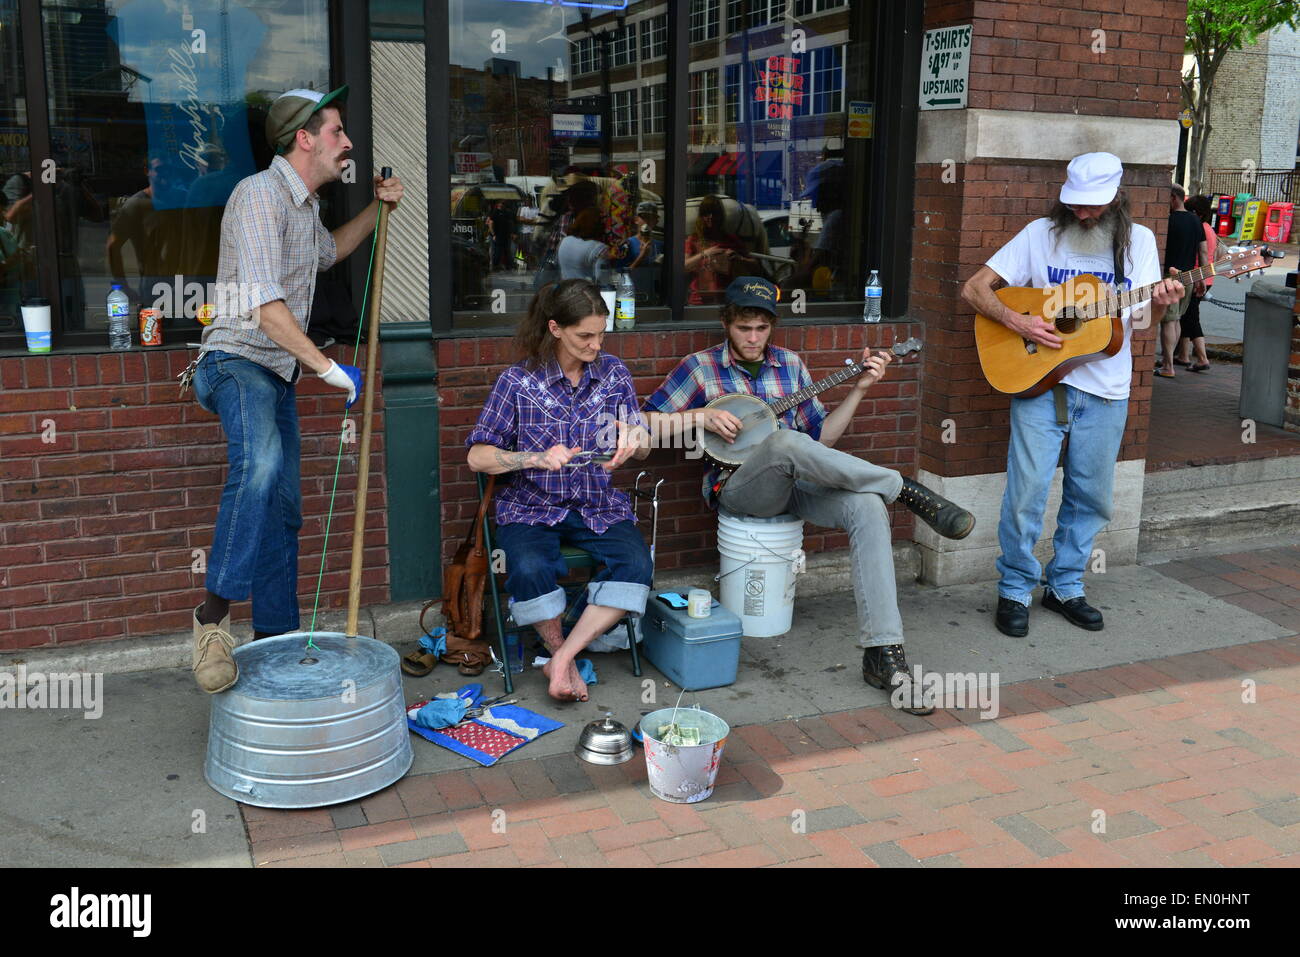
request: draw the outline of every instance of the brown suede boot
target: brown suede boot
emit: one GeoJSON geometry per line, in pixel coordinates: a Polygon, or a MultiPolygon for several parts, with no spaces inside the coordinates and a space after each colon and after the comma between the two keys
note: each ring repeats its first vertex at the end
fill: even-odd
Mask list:
{"type": "Polygon", "coordinates": [[[201,624],[198,619],[198,607],[193,615],[193,633],[194,637],[192,670],[201,689],[210,694],[226,690],[234,685],[238,678],[238,667],[233,658],[234,640],[230,633],[230,618],[228,613],[219,624],[201,624]]]}

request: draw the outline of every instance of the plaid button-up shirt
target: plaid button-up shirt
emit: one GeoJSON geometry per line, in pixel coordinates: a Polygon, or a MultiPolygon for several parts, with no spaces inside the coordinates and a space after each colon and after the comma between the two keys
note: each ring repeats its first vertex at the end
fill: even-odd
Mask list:
{"type": "MultiPolygon", "coordinates": [[[[777,399],[791,394],[812,384],[811,377],[798,354],[785,348],[769,344],[757,377],[752,377],[734,358],[726,341],[717,346],[685,357],[644,404],[644,411],[670,413],[700,408],[719,396],[737,393],[752,394],[764,400],[777,399]]],[[[821,401],[815,397],[786,412],[780,419],[783,426],[820,438],[822,425],[827,413],[821,401]]],[[[711,507],[715,505],[712,490],[724,472],[717,467],[708,469],[703,479],[702,492],[711,507]]]]}
{"type": "Polygon", "coordinates": [[[295,376],[296,359],[262,332],[251,317],[253,308],[281,299],[305,332],[318,271],[332,267],[338,256],[333,236],[319,220],[319,197],[310,191],[285,157],[277,155],[268,169],[241,180],[232,192],[222,218],[216,294],[217,315],[203,333],[201,353],[218,350],[253,360],[290,382],[295,376]]]}
{"type": "MultiPolygon", "coordinates": [[[[529,370],[520,362],[508,368],[499,377],[465,445],[486,444],[505,451],[544,451],[560,443],[587,451],[613,452],[617,444],[616,420],[631,425],[644,425],[630,371],[613,355],[603,353],[586,365],[576,388],[553,359],[539,369],[529,370]]],[[[495,515],[498,524],[556,525],[570,511],[577,511],[588,528],[600,535],[616,522],[635,520],[628,495],[611,488],[611,475],[596,462],[553,470],[525,469],[512,473],[510,482],[495,493],[495,515]]]]}

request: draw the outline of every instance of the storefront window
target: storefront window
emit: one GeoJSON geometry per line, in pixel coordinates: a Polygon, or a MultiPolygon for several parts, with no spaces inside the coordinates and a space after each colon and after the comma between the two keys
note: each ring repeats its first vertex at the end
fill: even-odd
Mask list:
{"type": "Polygon", "coordinates": [[[450,55],[449,137],[453,153],[450,185],[453,328],[501,327],[518,321],[538,287],[557,279],[580,275],[612,287],[626,275],[635,285],[640,318],[666,318],[662,219],[668,212],[665,167],[667,15],[665,2],[634,2],[619,10],[606,9],[617,4],[535,3],[520,0],[450,0],[450,55]]]}
{"type": "MultiPolygon", "coordinates": [[[[166,329],[197,329],[197,310],[212,299],[208,285],[215,280],[222,212],[235,183],[271,162],[264,136],[265,108],[286,88],[329,89],[328,0],[194,0],[184,5],[162,0],[42,0],[41,20],[46,56],[59,298],[65,331],[105,329],[107,296],[113,281],[122,283],[133,305],[159,308],[166,329]]],[[[8,77],[11,73],[7,22],[0,41],[8,77]]]]}
{"type": "Polygon", "coordinates": [[[22,48],[16,0],[3,0],[0,4],[0,63],[3,67],[3,85],[0,89],[0,238],[0,334],[22,332],[19,306],[21,299],[36,294],[36,245],[33,224],[32,166],[30,156],[22,48]]]}
{"type": "MultiPolygon", "coordinates": [[[[871,153],[871,95],[866,82],[868,4],[823,0],[789,3],[766,0],[726,0],[726,31],[718,42],[691,47],[687,141],[687,194],[682,203],[688,305],[715,307],[734,277],[759,274],[779,284],[783,302],[860,304],[866,268],[866,183],[871,153]],[[849,125],[850,107],[856,123],[849,125]]],[[[703,16],[709,5],[696,3],[691,12],[703,16]]]]}
{"type": "Polygon", "coordinates": [[[618,284],[627,269],[637,291],[640,320],[701,319],[712,316],[727,284],[736,276],[757,275],[772,279],[800,316],[833,317],[860,313],[869,260],[873,141],[872,35],[877,5],[869,0],[708,0],[607,2],[534,3],[529,0],[452,0],[450,7],[451,80],[448,121],[452,166],[450,189],[453,329],[512,327],[542,284],[580,271],[601,283],[618,284]],[[669,76],[680,78],[682,114],[669,110],[669,76]],[[668,196],[670,166],[684,177],[684,194],[668,196]],[[674,37],[687,41],[688,61],[677,62],[674,37]]]}

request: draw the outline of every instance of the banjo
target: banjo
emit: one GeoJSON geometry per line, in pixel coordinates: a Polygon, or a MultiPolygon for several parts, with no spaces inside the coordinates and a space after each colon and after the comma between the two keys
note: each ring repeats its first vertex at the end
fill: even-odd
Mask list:
{"type": "MultiPolygon", "coordinates": [[[[779,416],[824,391],[863,374],[867,368],[863,363],[845,359],[846,366],[818,382],[787,396],[765,400],[751,394],[736,393],[719,396],[706,404],[703,409],[720,409],[731,413],[741,421],[742,427],[734,442],[729,443],[719,435],[700,427],[697,432],[704,457],[713,464],[724,469],[734,470],[744,463],[750,452],[781,427],[779,416]]],[[[900,358],[912,352],[920,351],[923,343],[914,337],[890,347],[889,351],[900,358]]]]}

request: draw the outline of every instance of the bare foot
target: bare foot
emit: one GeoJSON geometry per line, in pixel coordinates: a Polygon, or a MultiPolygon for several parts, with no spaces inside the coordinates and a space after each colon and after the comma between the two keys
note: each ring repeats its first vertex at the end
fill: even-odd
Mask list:
{"type": "Polygon", "coordinates": [[[554,698],[561,701],[587,701],[587,687],[578,674],[576,666],[570,663],[567,668],[556,668],[556,661],[553,657],[543,668],[543,672],[549,679],[548,693],[554,698]]]}

